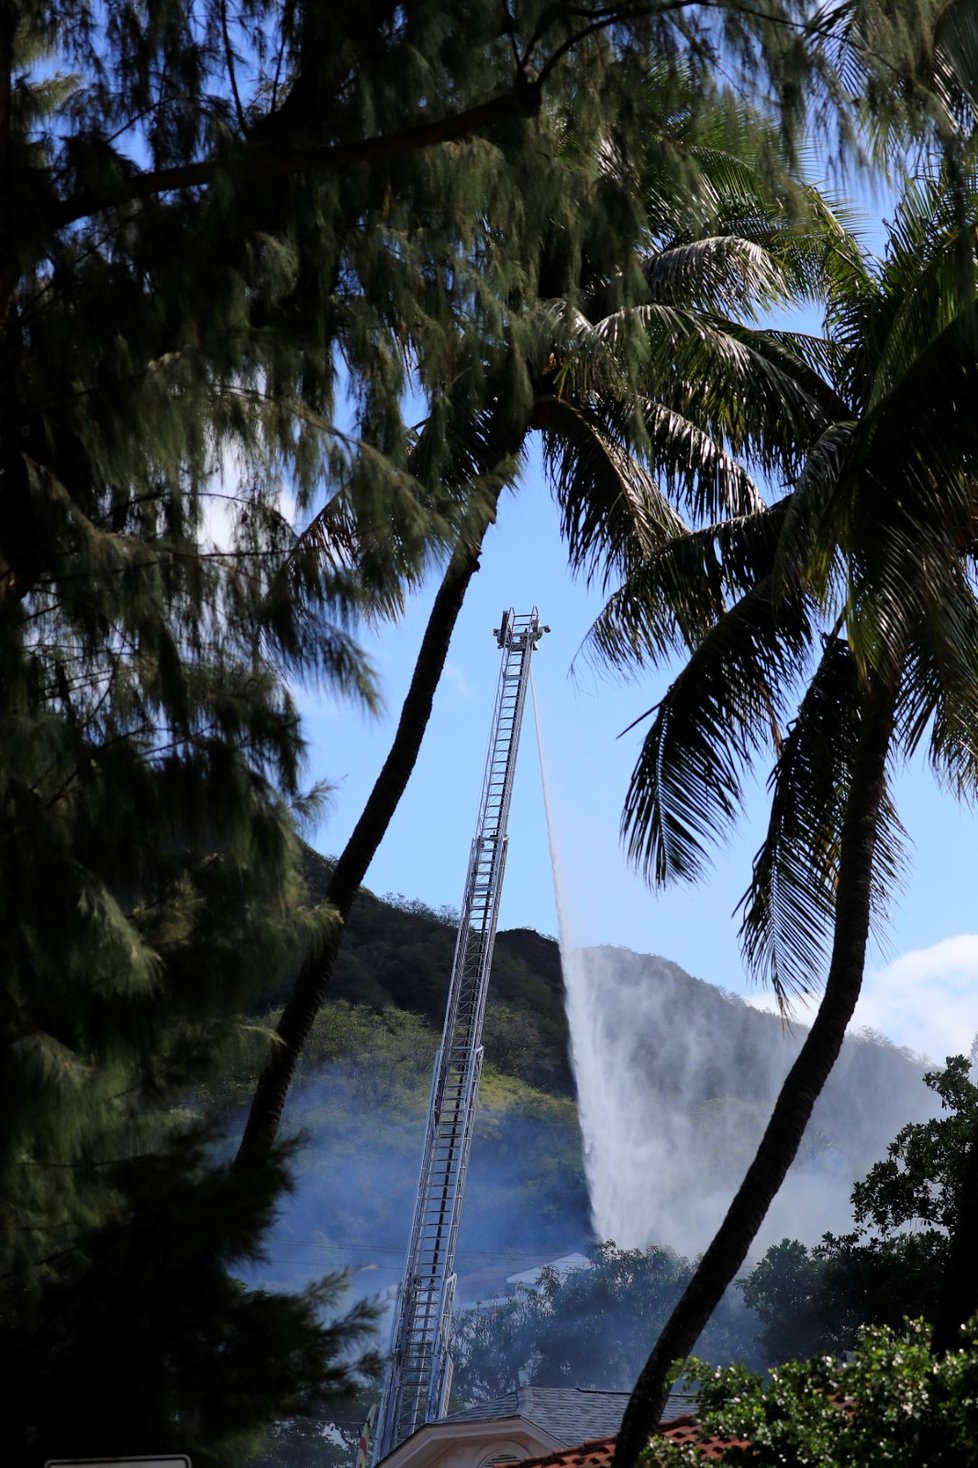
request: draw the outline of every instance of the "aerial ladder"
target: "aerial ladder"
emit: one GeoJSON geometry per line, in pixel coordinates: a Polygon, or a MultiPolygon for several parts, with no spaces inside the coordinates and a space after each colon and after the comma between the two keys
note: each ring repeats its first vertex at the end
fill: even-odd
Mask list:
{"type": "Polygon", "coordinates": [[[527,615],[505,611],[495,634],[502,656],[475,837],[472,846],[458,928],[442,1041],[435,1058],[424,1148],[406,1266],[396,1303],[389,1358],[371,1462],[375,1464],[424,1423],[445,1415],[453,1369],[448,1348],[454,1283],[455,1250],[483,1055],[481,1039],[506,854],[507,826],[520,733],[533,653],[544,631],[535,608],[527,615]]]}

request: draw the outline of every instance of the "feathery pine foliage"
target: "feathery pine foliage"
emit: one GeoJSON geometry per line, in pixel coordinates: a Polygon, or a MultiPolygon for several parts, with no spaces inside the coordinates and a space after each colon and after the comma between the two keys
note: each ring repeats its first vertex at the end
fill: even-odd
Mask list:
{"type": "MultiPolygon", "coordinates": [[[[0,792],[5,819],[0,1180],[4,1326],[20,1344],[28,1321],[67,1320],[113,1229],[136,1238],[150,1208],[135,1160],[164,1158],[178,1187],[181,1130],[165,1113],[180,1086],[212,1069],[261,970],[287,964],[325,934],[303,915],[291,807],[299,796],[301,741],[283,675],[313,676],[369,699],[370,679],[345,629],[352,613],[396,610],[404,587],[514,473],[508,450],[465,478],[449,473],[455,417],[477,418],[491,380],[503,414],[522,422],[534,397],[523,342],[538,296],[575,298],[583,278],[604,279],[624,302],[642,273],[619,270],[622,244],[646,228],[628,165],[647,127],[637,100],[649,54],[706,77],[720,48],[729,68],[770,82],[786,125],[801,120],[805,78],[821,75],[826,99],[840,95],[822,38],[796,0],[769,7],[630,5],[583,13],[576,4],[349,4],[144,0],[114,4],[4,0],[0,10],[0,792]],[[403,414],[408,385],[425,399],[428,429],[423,455],[403,414]],[[295,537],[290,502],[300,522],[319,509],[316,533],[295,537]],[[599,147],[562,147],[569,123],[599,147]]],[[[263,1206],[256,1194],[250,1236],[227,1234],[220,1268],[257,1243],[263,1206]]],[[[218,1428],[186,1428],[198,1455],[232,1451],[218,1428]]],[[[154,1450],[137,1425],[98,1451],[154,1450]]],[[[190,1170],[203,1196],[217,1181],[204,1156],[190,1170]]],[[[168,1422],[192,1421],[182,1386],[174,1391],[168,1422]]],[[[201,1269],[215,1240],[200,1231],[201,1269]]]]}
{"type": "MultiPolygon", "coordinates": [[[[391,565],[410,575],[432,534],[449,529],[456,497],[438,486],[451,463],[451,413],[477,413],[495,365],[505,360],[505,399],[518,414],[531,396],[521,336],[534,301],[576,293],[583,276],[610,281],[627,297],[622,246],[646,228],[631,169],[656,143],[641,102],[649,56],[706,80],[721,46],[728,68],[773,85],[786,127],[802,119],[801,76],[833,78],[795,0],[782,0],[766,16],[747,6],[611,5],[592,15],[569,3],[490,7],[433,0],[343,5],[150,0],[106,8],[76,0],[52,7],[10,1],[0,23],[2,182],[9,207],[1,238],[0,300],[4,301],[7,473],[51,475],[90,523],[103,524],[102,486],[115,483],[114,513],[125,515],[127,486],[146,477],[145,438],[131,435],[152,409],[154,469],[170,481],[176,468],[197,488],[222,449],[254,494],[286,463],[301,507],[325,475],[331,494],[344,490],[329,527],[346,549],[355,523],[358,568],[382,599],[392,596],[391,565]],[[408,385],[428,404],[424,482],[408,467],[413,435],[402,414],[408,385]]],[[[19,541],[6,538],[8,595],[51,576],[58,508],[25,480],[19,541]]],[[[160,505],[142,484],[137,504],[160,505]]]]}
{"type": "Polygon", "coordinates": [[[337,1319],[346,1278],[332,1275],[296,1294],[250,1289],[234,1276],[234,1264],[260,1254],[262,1240],[289,1179],[281,1159],[246,1179],[209,1161],[201,1136],[183,1130],[175,1147],[134,1155],[107,1167],[119,1203],[113,1218],[76,1237],[61,1259],[50,1260],[43,1290],[27,1279],[5,1280],[0,1327],[8,1403],[5,1461],[24,1468],[54,1457],[144,1454],[178,1448],[199,1465],[236,1465],[250,1458],[275,1420],[339,1407],[376,1372],[376,1358],[360,1354],[374,1323],[374,1309],[362,1303],[337,1319]]]}

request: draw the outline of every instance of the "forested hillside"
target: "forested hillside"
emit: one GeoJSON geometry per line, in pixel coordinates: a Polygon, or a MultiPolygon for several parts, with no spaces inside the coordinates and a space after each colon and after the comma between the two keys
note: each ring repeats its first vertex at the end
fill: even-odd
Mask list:
{"type": "MultiPolygon", "coordinates": [[[[286,1119],[291,1129],[305,1136],[295,1191],[274,1234],[265,1276],[282,1285],[337,1266],[358,1270],[356,1289],[373,1294],[395,1283],[403,1266],[429,1093],[431,1063],[438,1040],[455,940],[454,917],[405,898],[383,899],[363,890],[350,918],[333,997],[319,1018],[286,1119]]],[[[458,1270],[464,1281],[477,1274],[486,1292],[531,1260],[584,1248],[593,1240],[567,1040],[559,951],[555,940],[524,929],[498,936],[485,1031],[486,1063],[459,1246],[458,1270]]],[[[783,1044],[782,1022],[661,959],[615,950],[617,1004],[635,1002],[641,990],[656,989],[671,1023],[651,1031],[637,1023],[629,1042],[641,1052],[641,1107],[666,1133],[681,1112],[702,1158],[725,1174],[741,1165],[771,1092],[769,1057],[783,1044]]],[[[899,1125],[926,1113],[932,1099],[920,1082],[922,1065],[880,1038],[850,1040],[817,1110],[800,1167],[812,1170],[821,1189],[834,1189],[845,1211],[852,1181],[879,1156],[899,1125]]],[[[665,1198],[687,1175],[678,1156],[657,1190],[665,1198]]],[[[307,878],[315,891],[329,868],[323,858],[307,853],[307,878]]],[[[684,1244],[667,1233],[653,1242],[684,1244]]]]}
{"type": "MultiPolygon", "coordinates": [[[[370,1271],[356,1277],[359,1289],[373,1294],[397,1282],[403,1267],[430,1087],[432,1061],[439,1038],[455,941],[455,918],[406,899],[382,900],[365,890],[359,896],[348,925],[332,998],[320,1014],[287,1115],[288,1124],[306,1137],[293,1196],[273,1237],[267,1276],[280,1284],[336,1267],[370,1271]]],[[[551,1256],[584,1246],[592,1238],[568,1048],[557,944],[533,932],[519,931],[498,936],[485,1031],[486,1058],[460,1243],[459,1271],[503,1278],[535,1256],[551,1256]]],[[[329,864],[308,851],[306,876],[314,893],[323,885],[329,864]]]]}
{"type": "MultiPolygon", "coordinates": [[[[389,895],[381,900],[364,888],[354,906],[347,925],[331,997],[379,1009],[392,1006],[423,1016],[440,1032],[455,941],[456,914],[446,909],[438,913],[410,898],[389,895]]],[[[503,1071],[559,1095],[573,1095],[559,953],[556,942],[526,929],[500,933],[496,944],[485,1034],[487,1059],[503,1071]]],[[[317,897],[324,893],[331,864],[307,847],[304,873],[311,892],[317,897]]]]}
{"type": "MultiPolygon", "coordinates": [[[[459,1242],[456,1326],[457,1404],[510,1389],[522,1371],[542,1385],[630,1386],[648,1342],[688,1277],[695,1250],[677,1227],[683,1190],[694,1176],[700,1192],[736,1182],[771,1097],[773,1053],[797,1050],[804,1032],[785,1035],[780,1019],[690,975],[666,959],[619,950],[595,950],[603,1011],[632,1013],[626,1060],[642,1078],[637,1115],[673,1149],[669,1164],[647,1180],[667,1232],[642,1253],[595,1246],[571,1070],[558,944],[534,931],[514,930],[498,936],[486,1024],[486,1061],[459,1242]],[[463,1308],[513,1289],[505,1280],[532,1264],[590,1248],[597,1267],[584,1275],[545,1276],[543,1292],[465,1315],[463,1308]],[[652,1024],[640,998],[654,990],[663,1023],[652,1024]]],[[[276,1287],[294,1286],[330,1269],[349,1267],[353,1292],[380,1297],[385,1310],[377,1344],[386,1348],[389,1306],[403,1267],[419,1166],[433,1055],[438,1042],[455,938],[455,916],[402,897],[380,898],[364,889],[351,913],[332,998],[319,1017],[287,1115],[288,1128],[303,1135],[294,1194],[286,1203],[256,1277],[276,1287]]],[[[905,1122],[934,1110],[918,1061],[876,1036],[848,1041],[794,1170],[803,1180],[802,1196],[832,1193],[845,1220],[850,1219],[849,1189],[905,1122]]],[[[776,1248],[758,1273],[753,1311],[732,1288],[698,1347],[709,1360],[769,1361],[768,1293],[780,1308],[785,1285],[776,1248]]],[[[289,1468],[326,1460],[317,1426],[288,1423],[261,1468],[289,1468]]],[[[313,891],[321,890],[330,864],[307,850],[305,875],[313,891]]],[[[352,1444],[370,1393],[350,1409],[341,1429],[352,1444]]],[[[815,1246],[822,1229],[799,1214],[798,1225],[786,1230],[815,1246]]],[[[347,1462],[351,1452],[336,1445],[335,1462],[347,1462]]],[[[800,1242],[790,1245],[791,1258],[808,1255],[800,1242]]]]}

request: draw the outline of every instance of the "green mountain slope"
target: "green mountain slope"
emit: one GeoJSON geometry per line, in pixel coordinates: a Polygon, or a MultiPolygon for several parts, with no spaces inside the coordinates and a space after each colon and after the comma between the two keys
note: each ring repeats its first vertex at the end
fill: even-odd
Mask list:
{"type": "MultiPolygon", "coordinates": [[[[384,900],[365,890],[354,908],[331,1001],[321,1014],[287,1113],[288,1127],[304,1136],[295,1193],[275,1232],[264,1279],[293,1282],[339,1266],[358,1270],[357,1287],[371,1294],[396,1282],[402,1269],[417,1179],[434,1051],[438,1042],[455,940],[454,917],[406,899],[384,900]]],[[[459,1275],[480,1277],[486,1291],[531,1260],[584,1248],[592,1236],[575,1104],[557,943],[532,931],[516,930],[498,936],[486,1022],[486,1065],[459,1244],[459,1275]]],[[[614,984],[638,1015],[640,996],[655,992],[669,1023],[629,1032],[643,1105],[663,1121],[685,1108],[708,1156],[736,1169],[754,1123],[763,1118],[769,1085],[767,1058],[783,1036],[781,1022],[659,958],[603,949],[614,959],[614,984]]],[[[851,1180],[879,1155],[900,1124],[924,1114],[928,1099],[914,1058],[876,1039],[850,1040],[816,1117],[807,1162],[845,1205],[851,1180]]],[[[329,863],[311,852],[307,868],[312,891],[323,891],[329,863]]],[[[670,1166],[670,1186],[687,1185],[681,1156],[670,1166]]]]}
{"type": "MultiPolygon", "coordinates": [[[[287,1114],[288,1127],[305,1139],[298,1158],[295,1192],[272,1234],[268,1259],[256,1273],[265,1283],[295,1284],[329,1270],[349,1267],[354,1292],[379,1296],[388,1306],[401,1276],[412,1215],[435,1049],[438,1043],[455,941],[455,917],[406,898],[383,899],[364,889],[353,912],[332,997],[317,1022],[287,1114]]],[[[527,929],[498,935],[485,1032],[487,1055],[459,1240],[457,1304],[490,1299],[526,1266],[587,1248],[593,1240],[565,1012],[559,950],[555,941],[527,929]]],[[[663,1216],[693,1190],[727,1189],[767,1112],[773,1052],[801,1042],[801,1030],[786,1039],[780,1019],[691,976],[667,959],[604,948],[591,955],[605,986],[595,1003],[625,1038],[617,1053],[632,1075],[650,1130],[684,1139],[648,1180],[663,1216]]],[[[920,1062],[874,1036],[849,1040],[811,1129],[803,1162],[809,1191],[833,1190],[845,1211],[851,1180],[882,1152],[900,1124],[928,1112],[920,1062]]],[[[622,1307],[642,1350],[685,1275],[684,1261],[662,1250],[650,1252],[655,1295],[622,1307]]],[[[733,1290],[714,1325],[719,1338],[700,1347],[750,1358],[762,1325],[733,1290]]],[[[323,1440],[315,1435],[292,1456],[269,1457],[263,1468],[293,1468],[327,1460],[323,1440]]],[[[558,1343],[558,1365],[548,1358],[538,1366],[550,1383],[576,1381],[583,1368],[558,1343]]],[[[467,1317],[469,1331],[489,1330],[502,1379],[511,1368],[504,1330],[496,1353],[496,1313],[467,1317]]],[[[599,1338],[595,1304],[588,1296],[570,1334],[593,1349],[599,1338]]],[[[460,1388],[477,1394],[487,1385],[460,1344],[460,1388]]],[[[326,860],[310,852],[306,869],[312,891],[322,893],[329,871],[326,860]]],[[[598,1313],[618,1346],[625,1327],[601,1305],[598,1313]]],[[[681,1234],[660,1238],[687,1259],[696,1247],[681,1234]]],[[[388,1323],[383,1321],[378,1344],[386,1348],[388,1323]]],[[[583,1277],[567,1289],[588,1290],[583,1277]]],[[[607,1366],[611,1351],[596,1347],[607,1366]]]]}
{"type": "MultiPolygon", "coordinates": [[[[423,1016],[438,1032],[442,1027],[448,981],[454,952],[457,915],[447,910],[439,913],[414,900],[389,896],[383,900],[363,888],[349,919],[331,996],[380,1010],[392,1006],[423,1016]]],[[[519,1077],[535,1087],[564,1096],[574,1095],[558,944],[528,929],[500,933],[496,943],[485,1031],[486,1059],[505,1073],[519,1077]]],[[[318,898],[324,894],[330,871],[329,861],[307,848],[305,874],[311,893],[318,898]]]]}

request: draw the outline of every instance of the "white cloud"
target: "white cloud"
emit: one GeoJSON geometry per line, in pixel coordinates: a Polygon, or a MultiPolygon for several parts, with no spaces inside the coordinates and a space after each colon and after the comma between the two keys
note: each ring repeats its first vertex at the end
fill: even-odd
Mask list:
{"type": "Polygon", "coordinates": [[[449,660],[444,666],[442,678],[443,685],[450,689],[452,693],[467,700],[471,697],[472,689],[465,672],[463,665],[449,660]]]}
{"type": "Polygon", "coordinates": [[[968,1054],[978,1027],[978,933],[951,936],[929,947],[904,953],[881,969],[867,971],[852,1027],[870,1026],[897,1043],[940,1063],[948,1054],[968,1054]]]}

